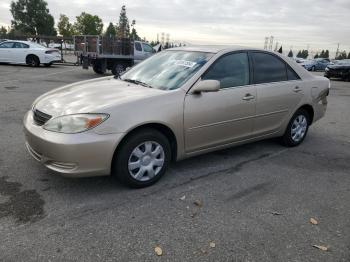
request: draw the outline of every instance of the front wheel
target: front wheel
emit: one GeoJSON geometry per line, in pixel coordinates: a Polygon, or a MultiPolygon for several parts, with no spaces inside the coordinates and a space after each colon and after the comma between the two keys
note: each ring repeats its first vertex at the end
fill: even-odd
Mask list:
{"type": "Polygon", "coordinates": [[[171,158],[171,153],[169,141],[163,134],[156,130],[152,129],[143,129],[142,131],[134,133],[123,142],[117,151],[112,166],[112,174],[116,176],[118,180],[127,185],[134,188],[140,188],[149,186],[157,182],[165,173],[171,158]]]}
{"type": "Polygon", "coordinates": [[[290,147],[297,146],[302,143],[305,138],[308,131],[309,126],[310,122],[310,118],[309,114],[306,110],[302,109],[299,109],[292,117],[282,138],[282,141],[284,145],[290,147]]]}

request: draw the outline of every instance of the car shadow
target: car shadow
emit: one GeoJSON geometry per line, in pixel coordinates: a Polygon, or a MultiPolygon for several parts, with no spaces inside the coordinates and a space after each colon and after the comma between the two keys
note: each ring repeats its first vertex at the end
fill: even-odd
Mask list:
{"type": "Polygon", "coordinates": [[[157,192],[181,186],[192,182],[226,170],[237,170],[244,164],[254,160],[257,160],[279,150],[284,149],[275,139],[270,139],[249,144],[238,146],[209,153],[187,159],[171,164],[166,174],[154,185],[150,187],[134,190],[120,183],[112,176],[80,178],[71,178],[62,176],[52,171],[42,167],[44,171],[42,175],[38,180],[46,185],[43,191],[55,191],[59,194],[79,194],[84,197],[86,195],[117,194],[128,191],[133,192],[137,191],[141,194],[152,194],[152,192],[157,192]]]}
{"type": "Polygon", "coordinates": [[[13,67],[23,68],[40,69],[49,69],[62,68],[60,67],[65,66],[74,67],[79,65],[67,64],[62,63],[60,64],[56,63],[51,65],[52,66],[45,66],[42,64],[38,67],[34,67],[24,64],[16,64],[4,63],[0,62],[0,65],[10,66],[13,67]]]}

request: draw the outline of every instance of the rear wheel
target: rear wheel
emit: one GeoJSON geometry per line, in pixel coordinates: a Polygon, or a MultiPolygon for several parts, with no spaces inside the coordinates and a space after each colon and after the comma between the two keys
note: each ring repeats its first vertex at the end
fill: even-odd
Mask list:
{"type": "Polygon", "coordinates": [[[310,122],[310,118],[309,114],[306,110],[302,109],[299,109],[293,116],[290,121],[284,135],[283,134],[282,141],[285,146],[291,147],[296,146],[302,143],[305,138],[308,131],[309,126],[310,122]]]}
{"type": "Polygon", "coordinates": [[[118,64],[113,65],[112,71],[111,69],[113,75],[121,75],[125,70],[126,69],[124,64],[122,64],[118,63],[118,64]]]}
{"type": "Polygon", "coordinates": [[[149,186],[157,182],[165,173],[170,161],[171,157],[170,145],[168,139],[163,134],[156,130],[152,129],[143,129],[143,130],[133,134],[124,142],[122,143],[115,156],[112,166],[112,174],[116,176],[118,180],[127,185],[134,188],[140,188],[149,186]]]}
{"type": "Polygon", "coordinates": [[[34,55],[29,55],[26,59],[26,63],[30,66],[34,67],[38,67],[40,65],[40,61],[38,57],[34,55]]]}
{"type": "Polygon", "coordinates": [[[98,64],[94,64],[93,67],[93,71],[97,74],[104,74],[105,73],[102,69],[101,65],[97,63],[98,64]]]}

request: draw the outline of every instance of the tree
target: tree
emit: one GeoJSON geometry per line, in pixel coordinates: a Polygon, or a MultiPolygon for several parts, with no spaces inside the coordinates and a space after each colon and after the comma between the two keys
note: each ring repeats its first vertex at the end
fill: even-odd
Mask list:
{"type": "Polygon", "coordinates": [[[291,49],[288,54],[288,57],[293,57],[293,53],[291,49]]]}
{"type": "Polygon", "coordinates": [[[345,49],[343,52],[342,50],[341,54],[340,52],[336,58],[338,60],[346,59],[347,57],[345,49]]]}
{"type": "Polygon", "coordinates": [[[43,0],[18,0],[11,2],[10,8],[13,18],[11,22],[12,26],[14,30],[19,31],[24,34],[33,35],[57,35],[57,32],[54,27],[55,22],[53,16],[49,13],[49,9],[47,7],[47,2],[43,0]]]}
{"type": "Polygon", "coordinates": [[[308,57],[308,50],[302,50],[301,54],[302,56],[301,57],[305,59],[308,57]]]}
{"type": "Polygon", "coordinates": [[[60,14],[60,16],[58,24],[58,30],[61,35],[65,37],[69,37],[73,35],[74,33],[73,25],[69,22],[69,18],[65,15],[64,14],[60,14]]]}
{"type": "Polygon", "coordinates": [[[314,59],[315,59],[319,58],[319,54],[317,52],[315,56],[314,55],[314,59]]]}
{"type": "Polygon", "coordinates": [[[329,58],[329,50],[326,50],[324,56],[324,58],[329,58]]]}
{"type": "Polygon", "coordinates": [[[136,29],[134,28],[133,28],[130,35],[130,38],[134,40],[140,41],[141,39],[141,38],[137,33],[136,29]]]}
{"type": "Polygon", "coordinates": [[[130,27],[128,18],[126,14],[126,7],[127,6],[123,5],[121,11],[119,19],[119,22],[117,28],[117,37],[120,38],[129,38],[130,34],[130,27]]]}
{"type": "Polygon", "coordinates": [[[102,33],[103,27],[103,23],[101,19],[98,16],[89,14],[90,13],[82,12],[81,15],[77,16],[76,19],[77,20],[74,24],[74,30],[78,33],[76,34],[89,35],[101,35],[102,33]]]}
{"type": "Polygon", "coordinates": [[[283,53],[282,44],[281,46],[278,51],[278,52],[282,54],[283,53]]]}
{"type": "Polygon", "coordinates": [[[6,38],[8,34],[7,29],[3,26],[1,26],[0,31],[0,38],[6,38]]]}
{"type": "Polygon", "coordinates": [[[105,35],[106,36],[111,37],[115,37],[116,35],[116,29],[112,22],[110,22],[106,30],[105,35]]]}
{"type": "Polygon", "coordinates": [[[324,50],[322,50],[320,56],[318,57],[323,58],[325,57],[325,53],[324,50]]]}

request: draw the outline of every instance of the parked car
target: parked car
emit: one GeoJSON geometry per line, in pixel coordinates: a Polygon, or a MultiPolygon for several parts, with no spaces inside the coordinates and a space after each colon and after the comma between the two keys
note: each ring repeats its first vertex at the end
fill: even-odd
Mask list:
{"type": "Polygon", "coordinates": [[[332,64],[331,64],[326,67],[324,76],[328,78],[339,78],[345,81],[346,80],[350,81],[350,59],[345,59],[343,60],[338,60],[336,63],[332,64]]]}
{"type": "Polygon", "coordinates": [[[43,63],[46,66],[51,66],[52,63],[61,61],[61,56],[59,50],[45,47],[39,44],[33,42],[27,41],[20,41],[8,40],[0,43],[0,62],[5,63],[21,64],[25,64],[36,67],[43,63]]]}
{"type": "Polygon", "coordinates": [[[331,61],[327,58],[316,58],[318,59],[308,60],[300,64],[302,65],[302,66],[309,71],[325,70],[325,69],[330,62],[331,61]]]}
{"type": "Polygon", "coordinates": [[[304,59],[305,58],[299,58],[298,57],[294,58],[295,60],[295,62],[299,63],[303,63],[308,60],[304,59]]]}
{"type": "Polygon", "coordinates": [[[30,111],[24,116],[24,126],[27,149],[34,158],[52,170],[74,177],[84,176],[115,175],[121,181],[133,187],[144,187],[153,184],[163,176],[171,160],[178,160],[224,148],[272,137],[280,137],[286,146],[296,146],[303,142],[310,125],[325,115],[330,84],[329,79],[319,76],[314,76],[285,56],[265,50],[236,47],[179,47],[158,53],[132,68],[119,77],[110,76],[76,83],[48,92],[35,100],[30,111]]]}

